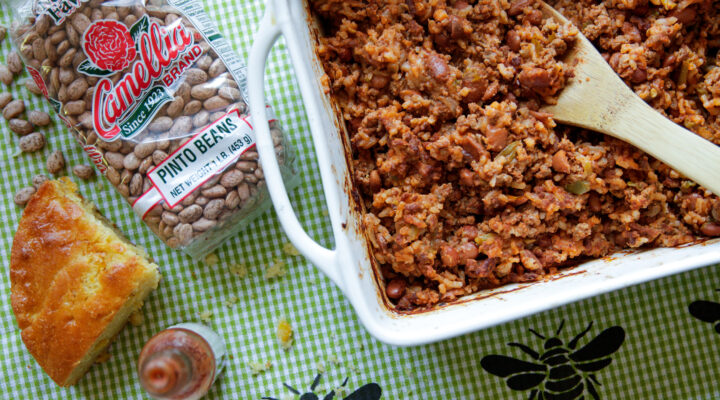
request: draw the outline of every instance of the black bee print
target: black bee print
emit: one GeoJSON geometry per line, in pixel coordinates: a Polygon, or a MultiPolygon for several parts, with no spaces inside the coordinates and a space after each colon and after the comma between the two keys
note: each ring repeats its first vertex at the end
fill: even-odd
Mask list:
{"type": "MultiPolygon", "coordinates": [[[[375,383],[370,383],[361,387],[342,400],[379,400],[381,397],[382,391],[379,385],[375,383]]],[[[282,383],[286,388],[295,394],[300,396],[299,400],[319,400],[318,396],[314,391],[321,379],[322,375],[318,373],[310,387],[310,392],[301,394],[299,391],[286,383],[282,383]]],[[[323,396],[323,400],[334,400],[336,395],[335,389],[323,396]]],[[[277,400],[277,399],[270,397],[263,397],[262,400],[277,400]]],[[[347,377],[341,386],[344,387],[347,383],[348,379],[347,377]]]]}
{"type": "Polygon", "coordinates": [[[599,335],[577,350],[578,342],[590,331],[593,321],[566,345],[558,337],[564,325],[564,319],[555,333],[555,337],[547,338],[530,328],[530,332],[544,341],[543,350],[539,353],[527,345],[511,342],[507,346],[515,347],[531,357],[534,363],[502,355],[488,355],[481,360],[481,366],[489,373],[507,379],[506,384],[510,389],[518,391],[531,391],[527,400],[568,400],[585,399],[587,394],[595,400],[600,399],[597,388],[600,384],[595,373],[608,366],[612,360],[610,356],[620,348],[625,338],[625,331],[620,326],[614,326],[603,331],[599,335]]]}
{"type": "MultiPolygon", "coordinates": [[[[720,303],[703,300],[698,300],[691,303],[688,308],[691,315],[696,318],[702,321],[714,324],[714,328],[717,333],[720,333],[720,303]]],[[[716,291],[720,291],[720,289],[716,289],[716,291]]]]}

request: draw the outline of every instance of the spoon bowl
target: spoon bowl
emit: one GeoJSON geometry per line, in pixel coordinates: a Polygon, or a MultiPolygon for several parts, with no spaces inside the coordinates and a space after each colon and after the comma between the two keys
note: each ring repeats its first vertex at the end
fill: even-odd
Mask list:
{"type": "MultiPolygon", "coordinates": [[[[579,32],[575,44],[569,49],[565,61],[574,67],[574,74],[557,99],[557,103],[543,107],[543,111],[553,114],[554,119],[559,122],[603,133],[630,143],[668,165],[684,176],[694,181],[715,194],[720,196],[720,147],[711,142],[676,124],[654,109],[632,91],[610,66],[587,38],[579,32]]],[[[573,24],[545,2],[541,2],[544,16],[553,18],[559,24],[573,24]]]]}

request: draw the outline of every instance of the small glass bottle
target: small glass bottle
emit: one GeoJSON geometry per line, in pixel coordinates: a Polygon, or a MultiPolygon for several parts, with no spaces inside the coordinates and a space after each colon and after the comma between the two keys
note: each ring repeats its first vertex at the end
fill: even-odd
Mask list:
{"type": "Polygon", "coordinates": [[[163,400],[196,400],[205,395],[223,368],[226,354],[225,344],[221,336],[205,326],[194,323],[184,323],[172,326],[158,333],[149,340],[142,349],[138,362],[138,372],[141,385],[154,399],[163,400]]]}

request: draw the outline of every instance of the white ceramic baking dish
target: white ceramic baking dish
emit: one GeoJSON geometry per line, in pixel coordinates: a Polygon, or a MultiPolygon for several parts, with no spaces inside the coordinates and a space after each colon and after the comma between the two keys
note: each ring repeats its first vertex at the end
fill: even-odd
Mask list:
{"type": "Polygon", "coordinates": [[[394,311],[385,297],[373,268],[372,255],[360,225],[360,207],[353,196],[353,186],[345,151],[348,145],[343,125],[336,116],[332,103],[320,84],[323,71],[315,52],[316,28],[303,0],[269,0],[251,51],[248,75],[251,111],[255,125],[259,153],[269,191],[280,221],[289,238],[299,251],[326,274],[346,295],[361,321],[370,333],[383,342],[396,345],[417,345],[444,339],[485,328],[620,288],[707,265],[720,261],[720,239],[690,246],[631,253],[620,253],[602,260],[595,260],[564,271],[557,276],[542,282],[506,286],[468,296],[455,303],[424,312],[404,314],[394,311]],[[335,249],[324,248],[307,235],[294,213],[282,181],[265,116],[264,73],[267,55],[279,35],[284,35],[305,103],[335,241],[335,249]]]}

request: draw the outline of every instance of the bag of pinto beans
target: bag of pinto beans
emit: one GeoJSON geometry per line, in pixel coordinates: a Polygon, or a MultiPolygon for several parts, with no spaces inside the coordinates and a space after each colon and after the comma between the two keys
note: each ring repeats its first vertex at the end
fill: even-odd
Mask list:
{"type": "MultiPolygon", "coordinates": [[[[240,59],[203,10],[202,1],[192,0],[15,0],[16,17],[10,32],[32,78],[73,133],[97,168],[127,201],[148,226],[170,247],[182,249],[195,258],[206,254],[269,207],[269,201],[248,114],[244,61],[240,59]]],[[[292,177],[294,153],[275,120],[271,120],[273,142],[285,176],[292,177]]]]}

